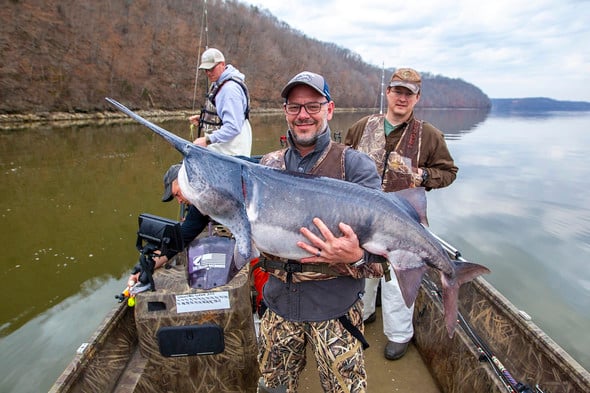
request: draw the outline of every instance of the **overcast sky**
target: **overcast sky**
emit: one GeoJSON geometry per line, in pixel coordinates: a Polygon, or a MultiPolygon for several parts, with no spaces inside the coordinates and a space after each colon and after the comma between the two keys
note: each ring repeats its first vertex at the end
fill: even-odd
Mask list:
{"type": "Polygon", "coordinates": [[[270,0],[241,0],[268,10],[280,20],[310,37],[346,48],[360,55],[364,61],[380,67],[384,64],[386,68],[411,67],[421,71],[453,78],[460,78],[479,87],[491,98],[548,97],[561,100],[590,101],[590,0],[456,0],[452,1],[432,0],[399,1],[385,0],[368,0],[351,3],[343,1],[315,0],[290,1],[270,0]]]}

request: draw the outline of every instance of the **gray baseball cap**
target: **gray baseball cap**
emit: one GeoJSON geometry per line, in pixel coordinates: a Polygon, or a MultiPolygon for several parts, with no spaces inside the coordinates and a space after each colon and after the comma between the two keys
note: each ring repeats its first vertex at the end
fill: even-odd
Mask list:
{"type": "Polygon", "coordinates": [[[331,98],[328,85],[325,80],[324,77],[318,74],[307,71],[305,71],[298,74],[289,81],[282,90],[281,95],[283,98],[287,99],[289,93],[294,86],[299,85],[306,85],[312,88],[325,97],[329,101],[331,101],[331,98]]]}

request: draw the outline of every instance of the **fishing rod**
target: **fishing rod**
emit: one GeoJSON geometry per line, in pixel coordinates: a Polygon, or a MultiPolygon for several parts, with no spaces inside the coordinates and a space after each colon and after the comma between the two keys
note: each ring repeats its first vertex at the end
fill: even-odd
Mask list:
{"type": "Polygon", "coordinates": [[[383,107],[384,89],[384,63],[383,61],[382,68],[381,82],[380,99],[380,110],[379,114],[383,114],[383,107]]]}
{"type": "Polygon", "coordinates": [[[197,60],[197,65],[195,75],[195,79],[193,92],[192,109],[193,113],[195,109],[196,95],[198,81],[199,70],[198,63],[201,55],[201,51],[203,36],[205,33],[206,45],[204,45],[208,48],[208,29],[207,6],[207,2],[208,1],[204,0],[203,5],[203,9],[200,34],[198,47],[197,54],[198,55],[197,60]]]}
{"type": "MultiPolygon", "coordinates": [[[[205,48],[209,48],[208,23],[207,0],[204,0],[203,5],[203,10],[201,24],[201,28],[197,52],[197,64],[195,74],[194,84],[193,89],[192,110],[193,114],[195,110],[196,97],[199,75],[199,63],[201,56],[201,52],[203,37],[204,34],[205,38],[205,48]]],[[[193,140],[201,137],[202,126],[203,122],[203,113],[202,110],[199,117],[197,138],[194,134],[195,126],[191,121],[189,128],[190,131],[189,134],[190,139],[193,140]]]]}
{"type": "MultiPolygon", "coordinates": [[[[513,393],[544,393],[537,383],[534,389],[527,385],[517,381],[480,336],[476,333],[468,322],[460,312],[458,312],[458,318],[459,324],[475,345],[480,355],[480,361],[486,360],[491,365],[494,372],[498,377],[508,392],[513,393]]],[[[441,245],[452,258],[460,262],[468,262],[462,257],[461,252],[446,241],[434,233],[429,228],[424,227],[441,245]]],[[[436,293],[439,299],[443,298],[440,290],[434,282],[424,279],[425,285],[429,288],[432,293],[436,293]]]]}

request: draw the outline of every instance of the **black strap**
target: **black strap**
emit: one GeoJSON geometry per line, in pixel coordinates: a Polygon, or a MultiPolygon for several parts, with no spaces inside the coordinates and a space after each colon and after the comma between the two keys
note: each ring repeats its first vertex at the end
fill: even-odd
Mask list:
{"type": "Polygon", "coordinates": [[[316,264],[305,264],[291,260],[286,261],[288,262],[270,260],[262,257],[253,267],[253,269],[260,268],[266,271],[271,270],[279,270],[287,272],[289,274],[307,272],[311,272],[327,274],[335,276],[341,276],[341,274],[331,269],[329,265],[324,263],[316,264]]]}
{"type": "Polygon", "coordinates": [[[238,84],[242,89],[246,97],[247,103],[246,109],[244,113],[245,119],[249,119],[250,107],[250,98],[248,89],[244,82],[238,78],[233,76],[223,81],[221,84],[215,84],[213,88],[207,95],[214,107],[215,105],[215,99],[219,91],[224,84],[229,81],[232,81],[238,84]]]}
{"type": "Polygon", "coordinates": [[[346,315],[344,315],[338,318],[338,319],[347,331],[348,331],[357,339],[362,343],[362,347],[364,351],[365,350],[370,347],[368,343],[363,335],[357,327],[353,325],[346,315]]]}

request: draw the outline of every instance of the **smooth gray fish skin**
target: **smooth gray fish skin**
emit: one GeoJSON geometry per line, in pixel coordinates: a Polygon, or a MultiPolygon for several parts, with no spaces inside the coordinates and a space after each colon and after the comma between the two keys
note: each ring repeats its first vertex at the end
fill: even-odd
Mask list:
{"type": "Polygon", "coordinates": [[[457,323],[457,311],[458,291],[461,284],[489,271],[485,266],[467,262],[454,262],[438,242],[421,224],[426,224],[426,200],[424,188],[411,189],[393,193],[386,193],[341,180],[282,171],[211,151],[187,141],[139,116],[113,99],[105,99],[114,106],[161,136],[183,154],[184,160],[178,177],[180,189],[185,197],[203,213],[229,228],[236,240],[236,260],[238,269],[257,254],[257,250],[285,258],[297,260],[311,256],[295,244],[299,241],[308,242],[300,233],[300,227],[306,227],[320,236],[311,219],[319,217],[333,233],[339,234],[338,224],[342,222],[351,226],[358,237],[361,247],[373,254],[381,255],[389,260],[397,276],[404,299],[408,307],[414,302],[424,273],[428,266],[438,270],[441,276],[446,327],[451,338],[457,323]]]}

